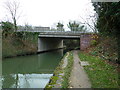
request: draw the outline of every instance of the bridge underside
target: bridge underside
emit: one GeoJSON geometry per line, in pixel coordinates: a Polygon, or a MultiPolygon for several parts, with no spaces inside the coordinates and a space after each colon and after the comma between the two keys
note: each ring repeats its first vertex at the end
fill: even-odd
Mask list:
{"type": "Polygon", "coordinates": [[[63,48],[63,40],[59,38],[51,38],[53,37],[48,38],[44,37],[40,37],[39,39],[38,37],[38,52],[48,51],[51,50],[63,48]]]}
{"type": "Polygon", "coordinates": [[[38,52],[40,52],[52,50],[56,49],[63,48],[63,39],[80,39],[80,34],[79,36],[71,35],[52,35],[48,34],[50,35],[45,34],[43,35],[39,35],[38,42],[38,52]]]}

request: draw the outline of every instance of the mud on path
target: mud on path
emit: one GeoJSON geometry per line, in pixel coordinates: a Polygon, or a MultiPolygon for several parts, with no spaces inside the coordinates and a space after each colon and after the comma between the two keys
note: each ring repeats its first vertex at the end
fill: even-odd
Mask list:
{"type": "Polygon", "coordinates": [[[75,50],[73,52],[73,58],[74,60],[73,67],[70,78],[69,88],[91,88],[91,84],[87,75],[85,71],[84,70],[83,65],[82,67],[81,62],[78,56],[78,52],[79,51],[75,50]]]}

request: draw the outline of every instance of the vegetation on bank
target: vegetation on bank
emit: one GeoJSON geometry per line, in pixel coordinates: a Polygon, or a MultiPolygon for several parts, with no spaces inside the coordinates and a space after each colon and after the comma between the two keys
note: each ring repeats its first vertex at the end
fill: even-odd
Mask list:
{"type": "Polygon", "coordinates": [[[62,88],[68,88],[69,84],[69,78],[72,70],[73,62],[73,54],[74,53],[70,52],[68,58],[68,63],[64,70],[63,82],[62,83],[62,88]]]}
{"type": "Polygon", "coordinates": [[[37,43],[38,37],[38,33],[26,32],[14,32],[7,35],[8,36],[3,36],[2,41],[2,56],[3,58],[7,57],[11,57],[15,56],[22,55],[32,54],[37,52],[37,45],[38,47],[37,43]]]}
{"type": "Polygon", "coordinates": [[[79,52],[79,57],[81,61],[87,61],[91,64],[87,66],[84,66],[85,69],[88,75],[88,77],[89,77],[92,84],[92,88],[120,88],[118,84],[118,77],[117,66],[114,66],[107,63],[102,59],[98,57],[92,56],[88,54],[81,52],[79,52]]]}
{"type": "Polygon", "coordinates": [[[63,58],[57,67],[54,71],[53,75],[50,79],[50,81],[46,86],[45,88],[53,88],[59,78],[59,74],[62,73],[63,73],[62,66],[64,62],[63,60],[66,56],[68,54],[65,54],[63,58]]]}
{"type": "MultiPolygon", "coordinates": [[[[97,17],[97,22],[95,26],[97,28],[98,32],[100,35],[100,37],[107,36],[111,37],[111,39],[116,39],[117,47],[117,51],[116,51],[118,55],[117,57],[118,59],[117,58],[117,63],[120,64],[120,33],[119,28],[120,20],[119,16],[120,18],[120,2],[93,2],[94,10],[95,10],[97,14],[96,13],[97,17]]],[[[104,50],[103,54],[105,52],[104,50]]],[[[113,44],[114,46],[114,43],[113,44]]]]}
{"type": "Polygon", "coordinates": [[[120,79],[119,70],[120,67],[118,66],[120,63],[120,37],[119,39],[120,34],[119,27],[120,21],[119,16],[120,18],[120,2],[93,2],[94,9],[96,12],[97,17],[97,21],[95,25],[96,28],[98,32],[100,38],[99,43],[98,45],[87,50],[86,52],[90,54],[90,55],[82,53],[81,52],[80,59],[83,60],[90,61],[88,62],[92,65],[88,66],[85,66],[85,68],[91,80],[93,87],[100,88],[120,88],[118,84],[120,83],[120,79]],[[92,55],[94,56],[89,56],[92,55]],[[95,56],[97,57],[92,57],[95,56]],[[117,71],[118,68],[118,73],[117,71]]]}
{"type": "Polygon", "coordinates": [[[37,52],[37,47],[38,37],[39,33],[35,32],[24,32],[26,31],[22,32],[19,32],[15,31],[14,27],[14,23],[13,25],[12,23],[7,21],[8,22],[2,22],[0,23],[2,28],[2,56],[3,58],[7,57],[11,57],[21,55],[32,54],[37,52]]]}
{"type": "Polygon", "coordinates": [[[105,37],[100,37],[98,43],[99,41],[99,44],[90,48],[89,48],[85,51],[88,51],[86,52],[94,56],[97,56],[112,63],[118,63],[118,52],[117,54],[118,50],[117,47],[118,49],[117,42],[116,38],[114,38],[107,36],[108,37],[103,36],[105,37]]]}
{"type": "Polygon", "coordinates": [[[67,52],[61,61],[56,69],[55,68],[54,74],[51,78],[49,83],[48,84],[47,86],[46,84],[46,88],[56,88],[54,86],[59,83],[56,81],[61,78],[62,80],[59,82],[60,86],[59,88],[68,88],[69,84],[69,80],[71,69],[72,71],[73,60],[73,56],[72,52],[68,52],[67,52]],[[63,69],[64,60],[67,55],[67,53],[69,53],[68,57],[67,58],[68,62],[66,67],[64,68],[63,69]]]}
{"type": "Polygon", "coordinates": [[[46,88],[53,88],[59,78],[59,74],[62,73],[63,73],[62,65],[63,65],[65,57],[67,56],[67,54],[66,52],[63,58],[60,62],[56,69],[54,71],[53,75],[50,80],[50,81],[46,86],[46,88]]]}

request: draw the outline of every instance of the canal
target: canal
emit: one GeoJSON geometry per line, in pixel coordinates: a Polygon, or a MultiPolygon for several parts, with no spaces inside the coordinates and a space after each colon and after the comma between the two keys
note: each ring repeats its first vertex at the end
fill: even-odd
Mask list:
{"type": "Polygon", "coordinates": [[[43,53],[35,55],[23,56],[16,57],[12,58],[7,58],[2,61],[2,87],[5,88],[44,88],[49,81],[51,76],[53,75],[53,72],[58,65],[63,56],[63,51],[62,49],[60,50],[49,52],[43,53]]]}

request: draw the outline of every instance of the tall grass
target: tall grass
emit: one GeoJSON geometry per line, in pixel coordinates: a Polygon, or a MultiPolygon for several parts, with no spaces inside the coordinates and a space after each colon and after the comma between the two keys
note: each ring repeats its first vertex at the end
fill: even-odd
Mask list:
{"type": "Polygon", "coordinates": [[[2,40],[2,55],[3,59],[5,57],[11,57],[19,55],[23,55],[27,54],[36,53],[37,51],[37,45],[38,33],[26,32],[16,32],[18,33],[14,33],[13,35],[6,36],[8,37],[3,37],[2,40]]]}

